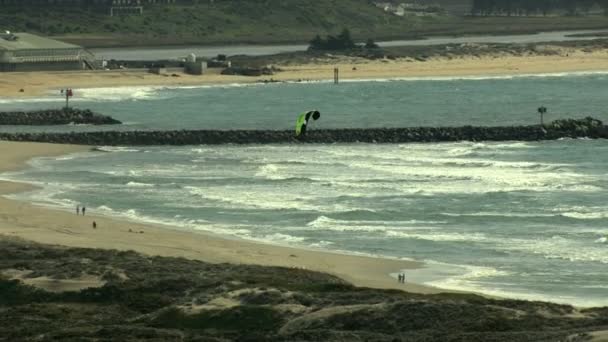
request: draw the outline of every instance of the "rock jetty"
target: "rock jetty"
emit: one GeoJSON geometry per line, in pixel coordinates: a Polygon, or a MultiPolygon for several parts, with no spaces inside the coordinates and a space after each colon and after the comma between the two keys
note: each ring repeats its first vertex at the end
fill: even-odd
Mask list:
{"type": "Polygon", "coordinates": [[[562,138],[608,138],[608,127],[598,120],[591,118],[577,120],[557,120],[543,127],[538,125],[524,126],[482,127],[465,126],[459,127],[380,128],[374,129],[347,129],[309,130],[305,138],[296,138],[293,131],[253,130],[232,130],[228,131],[214,130],[148,131],[114,131],[92,132],[50,133],[0,133],[0,140],[96,145],[120,146],[133,145],[177,145],[258,144],[302,143],[387,143],[438,142],[467,141],[527,141],[554,140],[562,138]]]}
{"type": "Polygon", "coordinates": [[[65,109],[46,110],[21,112],[0,112],[0,125],[55,125],[78,124],[104,125],[121,124],[121,122],[110,117],[98,114],[86,109],[83,110],[71,108],[65,109]]]}

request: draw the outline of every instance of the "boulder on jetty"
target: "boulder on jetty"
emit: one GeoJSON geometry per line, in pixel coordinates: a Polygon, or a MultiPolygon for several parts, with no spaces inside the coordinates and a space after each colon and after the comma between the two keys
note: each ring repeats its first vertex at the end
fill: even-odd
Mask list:
{"type": "Polygon", "coordinates": [[[225,69],[220,73],[223,75],[231,75],[252,76],[273,75],[274,73],[272,69],[267,67],[258,68],[250,67],[230,67],[225,69]]]}
{"type": "Polygon", "coordinates": [[[273,130],[191,130],[169,131],[117,131],[54,133],[0,133],[0,140],[96,145],[120,146],[137,145],[195,145],[242,144],[315,143],[403,143],[426,142],[483,141],[529,141],[552,140],[563,138],[608,138],[608,128],[598,120],[588,118],[580,120],[559,120],[545,126],[536,125],[522,126],[480,127],[469,126],[453,127],[428,127],[314,130],[308,131],[304,138],[297,138],[292,130],[277,131],[273,130]]]}
{"type": "Polygon", "coordinates": [[[0,112],[0,125],[54,125],[77,124],[106,125],[121,124],[121,122],[111,117],[95,113],[87,109],[63,108],[65,109],[57,109],[21,112],[0,112]]]}

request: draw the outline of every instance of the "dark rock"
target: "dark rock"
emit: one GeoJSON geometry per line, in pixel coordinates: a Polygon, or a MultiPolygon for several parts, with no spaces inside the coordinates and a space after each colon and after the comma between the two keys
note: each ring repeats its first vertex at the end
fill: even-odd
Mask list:
{"type": "Polygon", "coordinates": [[[0,125],[54,125],[77,124],[107,125],[112,124],[121,124],[121,122],[110,117],[95,113],[87,109],[83,110],[70,108],[66,109],[20,112],[0,112],[0,125]]]}
{"type": "Polygon", "coordinates": [[[263,67],[265,68],[242,67],[230,67],[223,70],[220,74],[227,75],[233,75],[252,76],[273,75],[273,70],[269,68],[263,67]]]}
{"type": "MultiPolygon", "coordinates": [[[[305,137],[295,137],[292,130],[277,131],[265,130],[232,130],[228,131],[210,130],[149,131],[120,131],[53,133],[0,133],[0,140],[45,142],[90,145],[148,145],[255,144],[294,143],[395,143],[420,142],[483,141],[526,141],[553,140],[566,137],[571,138],[608,138],[608,127],[603,125],[601,121],[591,118],[587,118],[580,120],[558,120],[544,127],[536,125],[532,126],[476,127],[471,126],[455,127],[428,127],[394,128],[310,130],[305,137]]],[[[82,118],[88,118],[87,114],[83,114],[82,118]]]]}

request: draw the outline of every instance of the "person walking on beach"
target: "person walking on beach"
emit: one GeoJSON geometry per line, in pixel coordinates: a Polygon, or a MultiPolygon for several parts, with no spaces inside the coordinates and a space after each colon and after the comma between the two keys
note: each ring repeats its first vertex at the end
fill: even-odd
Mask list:
{"type": "Polygon", "coordinates": [[[77,205],[76,209],[77,215],[77,216],[80,215],[80,205],[77,205]]]}
{"type": "Polygon", "coordinates": [[[84,205],[82,208],[82,215],[85,216],[86,207],[84,205]]]}
{"type": "Polygon", "coordinates": [[[97,227],[97,225],[95,221],[93,221],[92,225],[93,229],[96,229],[97,227]]]}

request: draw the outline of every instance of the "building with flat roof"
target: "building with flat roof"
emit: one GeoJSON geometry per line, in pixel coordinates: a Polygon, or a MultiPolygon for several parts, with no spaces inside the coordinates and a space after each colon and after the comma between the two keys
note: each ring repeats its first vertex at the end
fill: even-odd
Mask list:
{"type": "Polygon", "coordinates": [[[83,48],[77,45],[70,44],[48,38],[26,33],[12,33],[8,32],[0,33],[0,71],[30,71],[53,70],[74,70],[93,69],[94,60],[94,56],[83,48]]]}

